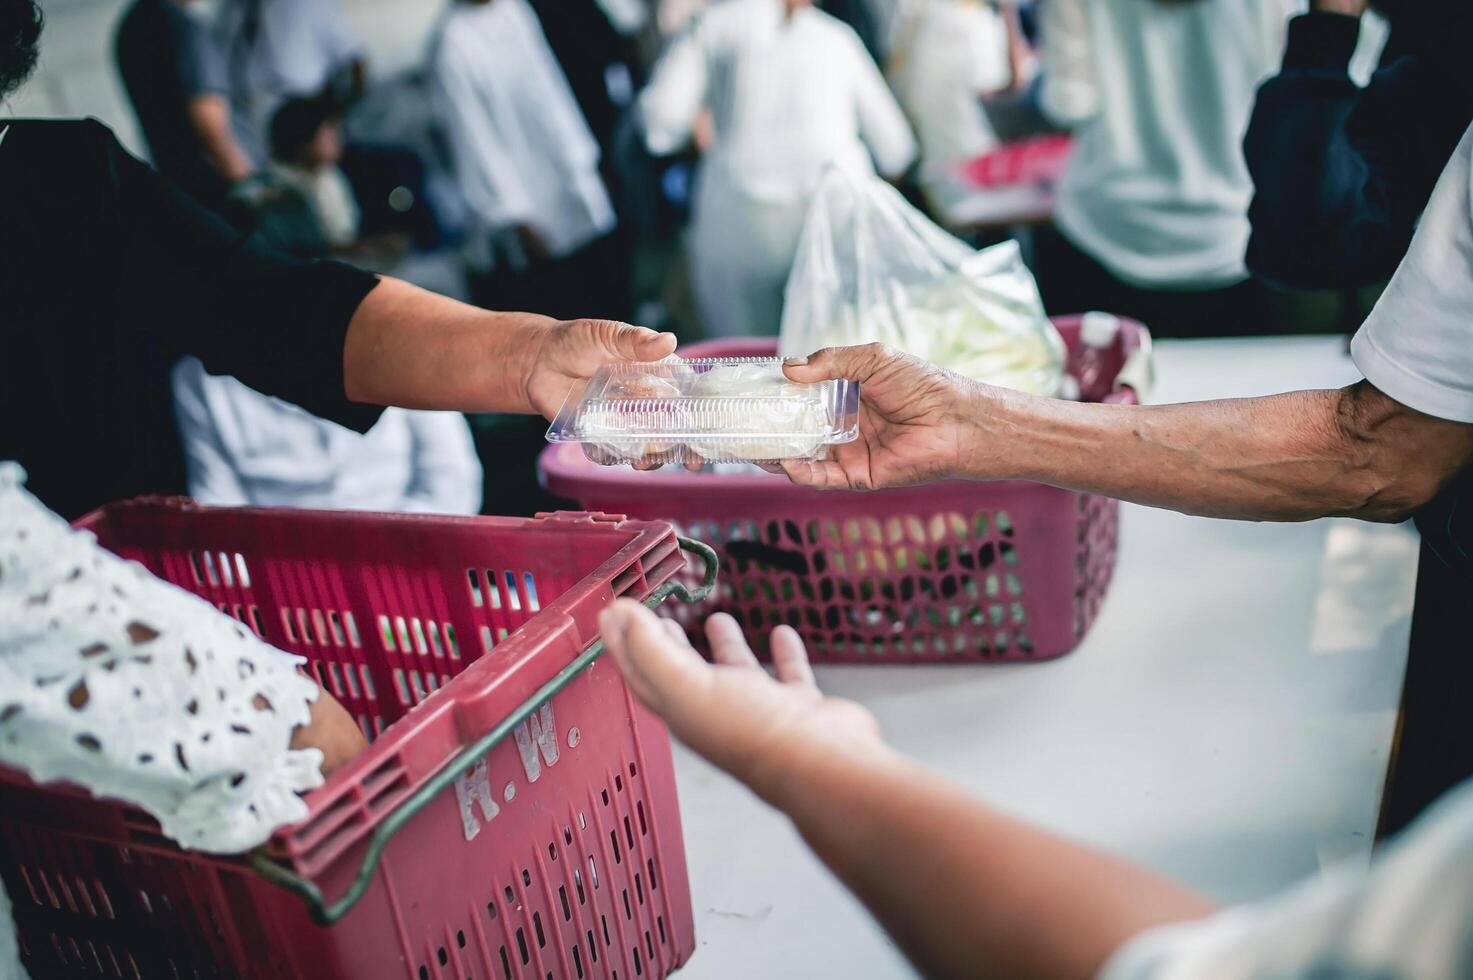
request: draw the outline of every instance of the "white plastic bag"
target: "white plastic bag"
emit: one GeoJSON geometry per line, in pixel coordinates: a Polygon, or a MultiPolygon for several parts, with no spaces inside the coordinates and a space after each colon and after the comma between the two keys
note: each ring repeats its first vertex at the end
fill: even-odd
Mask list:
{"type": "Polygon", "coordinates": [[[882,180],[830,168],[820,183],[807,216],[795,263],[787,283],[779,347],[784,356],[805,355],[823,347],[883,342],[973,379],[1036,394],[1057,394],[1065,360],[1065,345],[1044,313],[1035,282],[1023,262],[1016,243],[1009,241],[978,252],[937,227],[882,180]]]}

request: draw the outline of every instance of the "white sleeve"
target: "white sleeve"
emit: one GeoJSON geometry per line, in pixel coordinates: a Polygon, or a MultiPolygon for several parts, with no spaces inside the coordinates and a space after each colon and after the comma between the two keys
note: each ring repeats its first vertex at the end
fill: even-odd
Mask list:
{"type": "Polygon", "coordinates": [[[452,514],[476,514],[482,501],[482,468],[476,453],[469,425],[462,414],[451,412],[405,411],[411,438],[412,483],[403,507],[408,512],[452,514]]]}
{"type": "Polygon", "coordinates": [[[1039,56],[1042,82],[1039,97],[1041,110],[1055,124],[1067,127],[1077,126],[1099,114],[1100,101],[1089,30],[1089,15],[1085,0],[1042,0],[1039,6],[1039,56]]]}
{"type": "Polygon", "coordinates": [[[693,126],[707,99],[709,83],[707,57],[704,41],[704,18],[698,15],[698,20],[681,33],[669,46],[656,64],[652,77],[638,99],[637,115],[648,151],[656,156],[674,153],[691,139],[693,126]]]}
{"type": "Polygon", "coordinates": [[[970,84],[977,93],[986,95],[1006,89],[1013,81],[1009,55],[1009,38],[1002,14],[985,5],[967,9],[965,43],[971,70],[970,84]]]}
{"type": "Polygon", "coordinates": [[[1206,919],[1147,931],[1126,943],[1103,968],[1098,980],[1274,980],[1291,977],[1417,978],[1421,980],[1456,980],[1473,976],[1473,781],[1450,792],[1379,857],[1369,871],[1337,868],[1281,897],[1220,913],[1206,919]]]}
{"type": "MultiPolygon", "coordinates": [[[[21,467],[0,461],[0,762],[21,769],[37,782],[68,780],[97,794],[136,804],[157,818],[164,834],[186,847],[214,853],[239,853],[263,843],[278,826],[305,818],[309,810],[298,794],[321,784],[321,751],[289,749],[293,730],[307,721],[319,687],[296,670],[303,660],[268,646],[243,624],[218,612],[213,606],[101,548],[89,533],[75,531],[24,490],[21,467]]],[[[206,573],[224,576],[211,555],[206,573]]]]}
{"type": "Polygon", "coordinates": [[[204,396],[204,386],[210,378],[198,358],[186,357],[176,365],[172,373],[174,406],[185,458],[190,495],[199,502],[221,506],[240,506],[252,503],[240,478],[237,466],[222,442],[217,424],[204,396]]]}
{"type": "Polygon", "coordinates": [[[458,51],[449,39],[442,39],[432,65],[433,88],[449,139],[456,172],[468,205],[483,222],[493,229],[530,223],[537,215],[531,194],[511,159],[501,150],[503,140],[466,56],[458,51]]]}
{"type": "Polygon", "coordinates": [[[1464,136],[1435,188],[1409,250],[1377,304],[1352,341],[1351,352],[1355,364],[1372,384],[1401,404],[1429,415],[1457,422],[1473,423],[1473,195],[1470,190],[1473,131],[1472,127],[1464,136]]]}
{"type": "Polygon", "coordinates": [[[914,162],[917,152],[916,141],[906,118],[894,95],[857,35],[845,27],[855,86],[856,109],[861,137],[869,149],[879,173],[888,178],[898,177],[914,162]]]}

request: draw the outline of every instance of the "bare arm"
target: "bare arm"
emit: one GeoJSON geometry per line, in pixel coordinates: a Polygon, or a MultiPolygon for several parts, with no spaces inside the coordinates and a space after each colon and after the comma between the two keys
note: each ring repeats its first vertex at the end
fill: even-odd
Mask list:
{"type": "Polygon", "coordinates": [[[1087,405],[989,390],[982,395],[962,469],[970,475],[993,472],[1091,491],[1193,514],[1242,519],[1290,521],[1340,515],[1380,521],[1400,521],[1428,500],[1473,456],[1473,426],[1440,420],[1404,407],[1364,381],[1344,389],[1294,392],[1258,398],[1144,407],[1087,405]]]}
{"type": "Polygon", "coordinates": [[[237,142],[231,126],[229,105],[225,97],[217,94],[205,94],[192,97],[186,107],[187,116],[209,164],[227,183],[233,184],[250,177],[255,168],[237,142]]]}
{"type": "Polygon", "coordinates": [[[1244,519],[1290,521],[1336,515],[1399,522],[1424,503],[1473,458],[1473,426],[1434,418],[1400,405],[1365,381],[1341,390],[1303,391],[1258,398],[1143,407],[1091,405],[1024,395],[967,381],[919,360],[873,345],[823,351],[787,371],[795,381],[848,376],[862,382],[861,440],[840,448],[832,462],[789,464],[789,475],[799,482],[825,487],[873,488],[947,478],[1033,480],[1200,515],[1244,519]]]}
{"type": "Polygon", "coordinates": [[[554,415],[572,386],[608,361],[660,359],[674,351],[675,336],[610,321],[594,320],[558,321],[535,314],[485,311],[387,277],[365,297],[349,323],[344,352],[344,389],[352,401],[419,409],[554,415]]]}
{"type": "Polygon", "coordinates": [[[1145,928],[1208,914],[1210,907],[1187,890],[1150,873],[1002,814],[885,747],[872,717],[859,705],[820,695],[796,633],[781,627],[771,638],[778,681],[760,669],[732,619],[717,615],[706,624],[717,665],[704,663],[677,630],[667,630],[639,604],[621,601],[600,620],[605,641],[636,694],[666,719],[675,735],[790,816],[810,846],[862,901],[925,975],[938,977],[1091,978],[1122,943],[1145,928]]]}

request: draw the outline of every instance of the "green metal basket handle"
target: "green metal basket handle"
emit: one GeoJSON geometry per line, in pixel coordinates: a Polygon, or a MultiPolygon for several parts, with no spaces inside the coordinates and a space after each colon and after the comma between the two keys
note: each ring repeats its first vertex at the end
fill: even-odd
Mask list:
{"type": "MultiPolygon", "coordinates": [[[[588,667],[604,652],[603,640],[597,640],[518,707],[509,717],[464,749],[375,827],[358,873],[349,889],[336,901],[327,903],[318,885],[283,866],[261,848],[250,853],[250,866],[263,878],[300,896],[307,904],[312,920],[320,925],[331,925],[343,917],[362,897],[370,885],[382,855],[393,836],[520,724],[588,667]]],[[[673,579],[662,585],[643,602],[652,609],[673,594],[687,604],[701,601],[711,594],[719,568],[717,552],[703,543],[680,536],[679,547],[698,556],[706,563],[703,579],[694,590],[673,579]]]]}

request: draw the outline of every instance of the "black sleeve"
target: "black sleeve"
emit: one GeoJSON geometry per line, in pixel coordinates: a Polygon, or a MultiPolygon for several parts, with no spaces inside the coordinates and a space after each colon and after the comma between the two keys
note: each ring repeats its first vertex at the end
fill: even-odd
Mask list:
{"type": "Polygon", "coordinates": [[[1469,118],[1465,99],[1457,98],[1430,59],[1406,56],[1377,71],[1364,91],[1347,74],[1358,36],[1358,20],[1340,15],[1312,12],[1292,20],[1282,71],[1261,86],[1243,147],[1256,192],[1248,213],[1252,229],[1246,263],[1256,275],[1296,288],[1343,288],[1383,281],[1393,273],[1410,242],[1416,221],[1469,118]]]}
{"type": "Polygon", "coordinates": [[[302,262],[274,252],[236,230],[125,151],[109,131],[99,125],[112,182],[117,187],[120,260],[127,268],[127,301],[135,306],[134,315],[152,320],[151,333],[169,356],[197,355],[211,374],[231,375],[260,392],[287,400],[318,416],[364,432],[377,421],[382,408],[348,401],[344,388],[344,341],[350,320],[364,298],[378,283],[376,276],[337,262],[302,262]]]}

